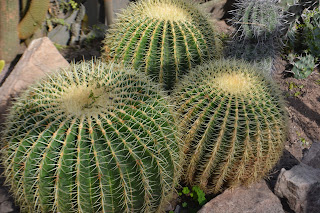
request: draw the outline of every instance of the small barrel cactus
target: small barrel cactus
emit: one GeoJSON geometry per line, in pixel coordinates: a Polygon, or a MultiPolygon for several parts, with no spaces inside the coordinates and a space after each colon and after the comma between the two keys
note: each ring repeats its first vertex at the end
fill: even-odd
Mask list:
{"type": "Polygon", "coordinates": [[[258,63],[264,67],[263,71],[268,74],[272,73],[274,70],[274,61],[283,44],[281,33],[284,27],[283,24],[285,15],[283,15],[283,9],[276,0],[239,0],[236,4],[236,9],[232,12],[234,16],[231,22],[235,28],[234,40],[230,42],[230,46],[228,49],[228,55],[234,58],[243,59],[250,62],[258,63]]]}
{"type": "Polygon", "coordinates": [[[277,0],[241,0],[236,3],[236,10],[233,11],[234,17],[232,21],[240,37],[246,39],[267,40],[278,36],[283,26],[282,22],[284,17],[283,16],[283,8],[279,5],[277,0]]]}
{"type": "Polygon", "coordinates": [[[260,179],[271,169],[280,158],[286,138],[286,115],[281,97],[274,84],[259,72],[256,67],[245,62],[234,60],[219,60],[203,66],[199,66],[193,70],[178,84],[173,93],[173,97],[179,114],[178,121],[185,145],[183,152],[187,155],[184,167],[184,181],[193,186],[198,184],[205,193],[216,193],[226,188],[241,185],[247,185],[260,179]]]}
{"type": "Polygon", "coordinates": [[[164,203],[177,183],[179,166],[179,150],[175,128],[167,100],[156,86],[144,75],[115,64],[105,64],[93,61],[75,65],[40,82],[26,91],[11,109],[1,140],[4,145],[2,149],[6,180],[12,187],[12,191],[23,211],[30,212],[59,212],[63,213],[78,212],[90,213],[95,212],[160,212],[164,203]]]}
{"type": "Polygon", "coordinates": [[[180,0],[147,0],[131,3],[111,28],[105,39],[104,58],[113,58],[118,62],[123,61],[127,64],[133,65],[134,68],[139,70],[148,74],[157,81],[164,85],[164,89],[171,89],[176,81],[184,74],[193,67],[201,62],[221,55],[221,44],[213,28],[213,24],[208,21],[207,17],[198,10],[196,5],[190,1],[180,0]]]}

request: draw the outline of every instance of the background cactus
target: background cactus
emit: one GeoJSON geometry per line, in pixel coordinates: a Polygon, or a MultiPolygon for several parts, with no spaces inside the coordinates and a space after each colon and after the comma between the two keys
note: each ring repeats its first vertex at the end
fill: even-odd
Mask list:
{"type": "Polygon", "coordinates": [[[308,49],[307,49],[309,53],[313,55],[315,57],[320,58],[320,7],[317,7],[316,9],[309,11],[306,12],[304,21],[303,30],[304,41],[308,49]]]}
{"type": "Polygon", "coordinates": [[[25,92],[12,108],[2,135],[1,139],[4,146],[2,150],[5,169],[6,182],[12,185],[12,192],[24,211],[31,212],[83,212],[87,213],[96,212],[153,212],[161,210],[161,206],[169,196],[177,182],[178,161],[179,151],[175,133],[176,129],[173,123],[173,119],[166,99],[155,85],[144,75],[115,64],[106,65],[98,62],[88,62],[73,66],[69,69],[56,74],[42,81],[25,92]]]}
{"type": "MultiPolygon", "coordinates": [[[[33,35],[36,30],[42,26],[42,22],[44,21],[46,17],[47,11],[49,7],[50,0],[32,0],[29,4],[28,10],[20,22],[18,26],[19,36],[20,39],[26,39],[33,35]]],[[[25,6],[25,3],[23,3],[23,6],[25,6]]]]}
{"type": "Polygon", "coordinates": [[[6,61],[7,62],[11,62],[16,56],[18,52],[19,45],[20,39],[19,41],[18,35],[17,26],[19,22],[19,2],[14,0],[1,0],[0,3],[0,59],[2,59],[6,61]]]}
{"type": "Polygon", "coordinates": [[[281,156],[284,143],[286,139],[286,115],[281,97],[274,84],[260,73],[256,67],[242,61],[230,60],[220,60],[196,68],[177,85],[172,97],[177,106],[176,110],[179,114],[178,121],[185,145],[184,152],[187,156],[183,174],[187,183],[193,186],[198,185],[207,193],[216,193],[227,187],[234,187],[242,184],[247,185],[260,179],[272,168],[281,156]]]}
{"type": "Polygon", "coordinates": [[[111,57],[118,61],[123,61],[127,64],[132,64],[135,69],[139,69],[148,74],[164,85],[166,89],[171,89],[176,81],[191,68],[203,61],[220,55],[221,49],[219,41],[211,23],[208,21],[207,17],[198,10],[196,5],[189,1],[179,0],[146,0],[130,4],[126,10],[120,16],[107,35],[104,42],[105,58],[111,57]]]}
{"type": "Polygon", "coordinates": [[[231,21],[236,30],[235,29],[234,41],[231,42],[229,54],[232,57],[240,58],[252,62],[260,63],[265,66],[264,69],[266,73],[271,73],[273,70],[273,63],[282,45],[282,38],[281,33],[284,27],[283,22],[284,18],[282,7],[279,5],[277,0],[240,0],[235,4],[236,8],[233,12],[233,18],[231,21]]]}

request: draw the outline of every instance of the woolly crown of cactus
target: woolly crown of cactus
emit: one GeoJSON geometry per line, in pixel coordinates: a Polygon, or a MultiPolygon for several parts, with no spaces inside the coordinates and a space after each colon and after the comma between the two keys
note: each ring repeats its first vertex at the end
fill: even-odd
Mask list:
{"type": "Polygon", "coordinates": [[[185,147],[183,152],[187,155],[184,167],[184,179],[188,184],[197,185],[207,193],[216,193],[228,187],[234,187],[240,185],[247,185],[261,179],[275,165],[281,155],[286,137],[286,115],[280,94],[272,82],[257,71],[257,68],[242,61],[232,60],[219,60],[194,69],[178,84],[173,93],[173,99],[176,103],[179,116],[177,120],[185,147]]]}
{"type": "Polygon", "coordinates": [[[116,64],[104,64],[97,61],[93,61],[70,66],[70,68],[47,78],[26,91],[12,108],[1,139],[4,146],[2,150],[5,169],[6,182],[12,186],[12,191],[22,210],[28,212],[82,212],[86,213],[97,212],[160,212],[162,208],[177,183],[179,164],[179,152],[175,127],[173,123],[173,118],[166,98],[152,82],[145,76],[116,64]]]}
{"type": "Polygon", "coordinates": [[[137,69],[148,74],[157,81],[164,85],[164,89],[171,89],[177,80],[190,69],[201,62],[221,55],[221,45],[212,25],[206,16],[202,13],[198,9],[196,4],[186,0],[143,0],[130,4],[127,9],[120,14],[117,21],[111,28],[107,34],[104,43],[104,58],[110,57],[118,61],[123,61],[137,69]]]}

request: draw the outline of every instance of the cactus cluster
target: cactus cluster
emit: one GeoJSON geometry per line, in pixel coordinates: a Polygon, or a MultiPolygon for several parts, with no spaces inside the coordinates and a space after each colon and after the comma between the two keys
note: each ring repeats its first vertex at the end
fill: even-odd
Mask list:
{"type": "Polygon", "coordinates": [[[212,24],[209,22],[207,17],[200,12],[195,4],[184,0],[146,0],[133,3],[121,14],[116,22],[111,28],[106,36],[104,49],[105,55],[114,59],[118,62],[122,61],[147,74],[163,85],[165,89],[171,89],[176,81],[189,70],[203,61],[219,56],[221,51],[220,43],[212,24]]]}
{"type": "MultiPolygon", "coordinates": [[[[205,193],[216,193],[228,187],[247,185],[260,179],[272,168],[281,156],[286,134],[286,115],[280,93],[272,82],[259,68],[242,60],[218,59],[221,53],[221,44],[212,25],[195,4],[185,0],[141,0],[131,4],[119,17],[109,31],[104,42],[104,59],[112,58],[115,62],[90,61],[72,65],[68,68],[52,74],[26,90],[11,108],[1,137],[3,162],[5,169],[6,183],[12,186],[12,191],[22,210],[28,212],[89,212],[143,212],[148,213],[165,211],[163,207],[170,197],[181,175],[184,181],[196,188],[200,187],[205,193]],[[171,104],[161,89],[171,90],[171,104]],[[155,84],[147,74],[159,82],[155,84]]],[[[250,55],[255,62],[271,64],[280,27],[279,8],[273,0],[248,0],[238,4],[237,28],[241,32],[236,44],[241,51],[240,58],[250,55]]],[[[40,1],[33,0],[27,11],[34,11],[37,4],[41,8],[40,1]]],[[[26,14],[21,24],[33,17],[26,14]]],[[[25,36],[31,34],[21,30],[25,36]]]]}
{"type": "Polygon", "coordinates": [[[160,211],[176,185],[179,167],[179,150],[174,122],[167,100],[161,91],[146,77],[137,72],[116,64],[104,64],[97,61],[78,64],[45,79],[25,91],[12,108],[8,117],[6,126],[1,139],[4,144],[2,151],[5,168],[6,182],[12,185],[12,191],[22,210],[28,212],[82,212],[86,213],[101,212],[155,212],[160,211]]]}
{"type": "Polygon", "coordinates": [[[227,187],[234,187],[240,185],[247,185],[264,177],[280,158],[286,138],[286,115],[280,94],[271,80],[261,74],[258,68],[242,61],[230,60],[219,60],[196,68],[178,84],[173,94],[176,110],[179,114],[177,121],[180,125],[180,130],[185,146],[183,152],[187,155],[183,174],[186,182],[192,185],[199,185],[201,189],[207,193],[216,193],[227,187]]]}

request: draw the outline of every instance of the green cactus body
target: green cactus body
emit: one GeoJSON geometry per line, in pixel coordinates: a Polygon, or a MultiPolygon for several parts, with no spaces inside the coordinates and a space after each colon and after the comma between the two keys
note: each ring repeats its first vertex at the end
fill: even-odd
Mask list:
{"type": "Polygon", "coordinates": [[[134,68],[146,73],[159,82],[167,89],[171,89],[175,82],[190,69],[203,61],[214,57],[218,57],[221,53],[221,49],[219,40],[216,35],[212,25],[204,15],[197,9],[196,5],[183,0],[146,0],[131,4],[119,17],[115,24],[111,28],[105,39],[105,58],[109,57],[113,58],[117,61],[123,61],[127,64],[131,64],[134,68]]]}
{"type": "Polygon", "coordinates": [[[205,193],[216,193],[228,187],[234,187],[240,185],[247,185],[260,179],[274,166],[281,156],[286,136],[286,115],[281,97],[274,84],[258,72],[255,67],[242,61],[230,60],[221,60],[196,68],[178,84],[173,94],[173,98],[176,104],[179,115],[178,121],[185,145],[184,152],[187,156],[183,174],[186,182],[193,186],[198,184],[205,193]]]}
{"type": "Polygon", "coordinates": [[[241,0],[235,4],[237,8],[232,12],[235,17],[231,20],[236,30],[235,31],[234,40],[230,44],[228,55],[233,58],[237,58],[256,63],[260,63],[260,65],[264,67],[263,71],[268,74],[272,73],[274,70],[274,60],[276,57],[283,44],[281,33],[283,29],[283,21],[284,19],[283,10],[276,0],[241,0]]]}
{"type": "MultiPolygon", "coordinates": [[[[18,31],[20,40],[21,39],[26,39],[33,35],[36,30],[42,26],[42,23],[45,19],[50,2],[50,0],[32,0],[29,5],[28,10],[23,18],[20,22],[18,26],[18,31]]],[[[26,6],[26,2],[24,1],[23,0],[23,4],[24,8],[26,6]]]]}
{"type": "Polygon", "coordinates": [[[237,9],[233,11],[234,17],[232,21],[233,22],[238,34],[240,34],[241,38],[249,39],[264,40],[268,40],[275,37],[279,36],[282,26],[283,15],[281,6],[274,0],[242,0],[236,3],[237,9]]]}
{"type": "Polygon", "coordinates": [[[1,0],[0,3],[0,59],[2,59],[6,61],[6,62],[10,62],[14,59],[18,52],[19,48],[19,41],[17,27],[19,20],[19,1],[13,0],[1,0]]]}
{"type": "Polygon", "coordinates": [[[5,169],[6,180],[12,187],[12,191],[20,205],[22,210],[28,212],[82,212],[86,213],[97,212],[160,212],[164,203],[168,198],[177,183],[179,152],[176,136],[176,129],[173,123],[173,118],[166,99],[156,86],[144,75],[115,64],[105,64],[98,62],[89,62],[71,66],[68,70],[62,71],[40,82],[25,92],[12,108],[7,121],[6,127],[1,138],[4,145],[2,150],[5,169]]]}

